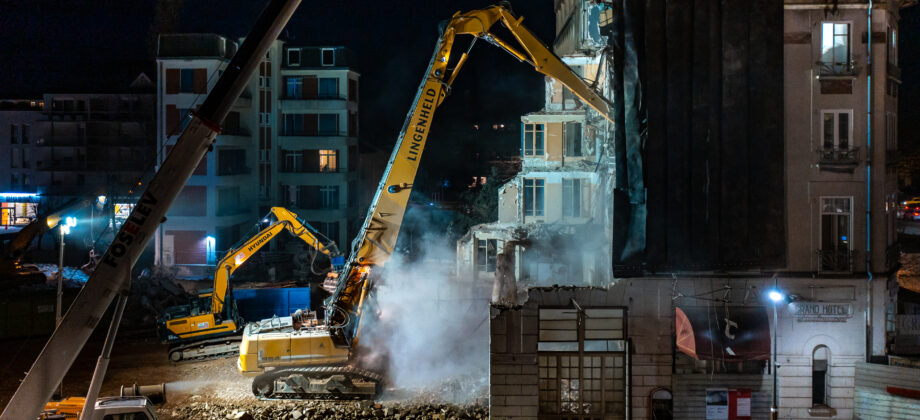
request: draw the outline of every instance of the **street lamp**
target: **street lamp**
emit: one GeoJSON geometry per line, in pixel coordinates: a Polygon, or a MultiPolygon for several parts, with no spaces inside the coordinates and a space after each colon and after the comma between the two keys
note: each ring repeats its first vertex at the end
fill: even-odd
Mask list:
{"type": "MultiPolygon", "coordinates": [[[[57,281],[57,289],[55,315],[56,322],[55,323],[56,328],[60,325],[62,318],[62,306],[63,267],[63,258],[65,243],[64,239],[65,235],[69,234],[72,228],[76,226],[77,222],[77,218],[68,216],[58,224],[60,236],[59,259],[57,281]]],[[[58,394],[62,396],[62,383],[60,383],[58,389],[58,394]]]]}
{"type": "Polygon", "coordinates": [[[773,394],[771,410],[771,420],[778,420],[778,386],[777,379],[779,366],[777,356],[777,351],[778,345],[777,341],[778,319],[776,305],[786,297],[783,294],[777,287],[777,279],[774,277],[774,288],[768,294],[768,296],[772,302],[774,319],[773,336],[773,394]]]}

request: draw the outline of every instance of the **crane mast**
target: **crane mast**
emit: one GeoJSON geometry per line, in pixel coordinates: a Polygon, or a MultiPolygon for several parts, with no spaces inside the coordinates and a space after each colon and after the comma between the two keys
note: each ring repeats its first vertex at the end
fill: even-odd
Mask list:
{"type": "Polygon", "coordinates": [[[220,125],[248,83],[256,68],[299,4],[301,0],[271,0],[257,20],[255,25],[198,111],[192,113],[190,122],[140,198],[130,215],[103,256],[98,266],[78,295],[0,416],[0,420],[32,419],[37,417],[57,386],[63,378],[116,295],[129,291],[131,269],[159,225],[165,218],[167,211],[202,158],[206,154],[220,130],[220,125]]]}

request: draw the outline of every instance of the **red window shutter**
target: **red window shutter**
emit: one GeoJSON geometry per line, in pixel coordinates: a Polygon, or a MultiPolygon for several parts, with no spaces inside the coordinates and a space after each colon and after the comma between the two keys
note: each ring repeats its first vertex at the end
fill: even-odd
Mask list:
{"type": "Polygon", "coordinates": [[[194,69],[194,93],[207,93],[207,73],[206,69],[194,69]]]}
{"type": "Polygon", "coordinates": [[[179,93],[180,73],[180,69],[166,69],[166,94],[175,94],[179,93]]]}
{"type": "Polygon", "coordinates": [[[165,127],[167,135],[172,135],[176,130],[178,126],[179,118],[179,111],[175,105],[166,105],[166,123],[165,127]]]}

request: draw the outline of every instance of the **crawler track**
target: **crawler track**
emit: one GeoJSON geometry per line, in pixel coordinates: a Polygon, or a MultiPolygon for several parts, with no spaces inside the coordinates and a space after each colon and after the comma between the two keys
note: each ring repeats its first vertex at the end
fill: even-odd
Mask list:
{"type": "Polygon", "coordinates": [[[242,338],[239,334],[235,336],[228,336],[196,342],[180,344],[173,346],[169,349],[169,360],[175,363],[190,363],[222,358],[238,356],[239,352],[239,346],[242,338]]]}
{"type": "Polygon", "coordinates": [[[253,394],[263,399],[309,399],[334,400],[372,399],[378,394],[382,377],[377,373],[367,370],[350,366],[320,366],[313,367],[278,369],[260,375],[254,379],[252,386],[253,394]]]}

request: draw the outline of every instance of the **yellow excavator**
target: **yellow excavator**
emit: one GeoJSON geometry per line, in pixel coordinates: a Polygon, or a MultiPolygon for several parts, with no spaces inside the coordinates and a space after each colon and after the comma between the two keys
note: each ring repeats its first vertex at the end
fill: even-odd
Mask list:
{"type": "Polygon", "coordinates": [[[296,214],[282,207],[273,207],[261,221],[266,226],[253,236],[234,247],[218,262],[213,281],[213,289],[204,290],[188,304],[169,307],[157,318],[158,333],[162,342],[170,344],[169,359],[174,362],[186,360],[200,360],[235,355],[240,341],[239,332],[244,324],[238,312],[229,281],[232,274],[284,229],[320,253],[324,254],[332,260],[339,258],[339,251],[333,242],[326,237],[326,246],[316,236],[323,236],[306,222],[298,218],[296,214]]]}
{"type": "Polygon", "coordinates": [[[381,374],[356,365],[360,320],[366,310],[365,303],[376,277],[393,252],[435,110],[447,95],[460,69],[468,57],[469,49],[460,56],[453,68],[448,67],[456,35],[474,36],[470,49],[478,38],[500,47],[519,60],[530,64],[538,71],[561,82],[582,100],[612,122],[611,105],[588,84],[539,41],[506,6],[501,5],[454,15],[444,27],[427,71],[421,83],[358,237],[353,241],[351,254],[338,278],[336,290],[326,301],[325,318],[321,323],[315,313],[296,313],[292,316],[269,319],[247,325],[244,330],[238,365],[239,372],[247,376],[255,376],[252,386],[253,394],[263,398],[373,398],[380,390],[381,374]],[[490,30],[500,21],[520,43],[518,48],[496,37],[490,30]]]}

